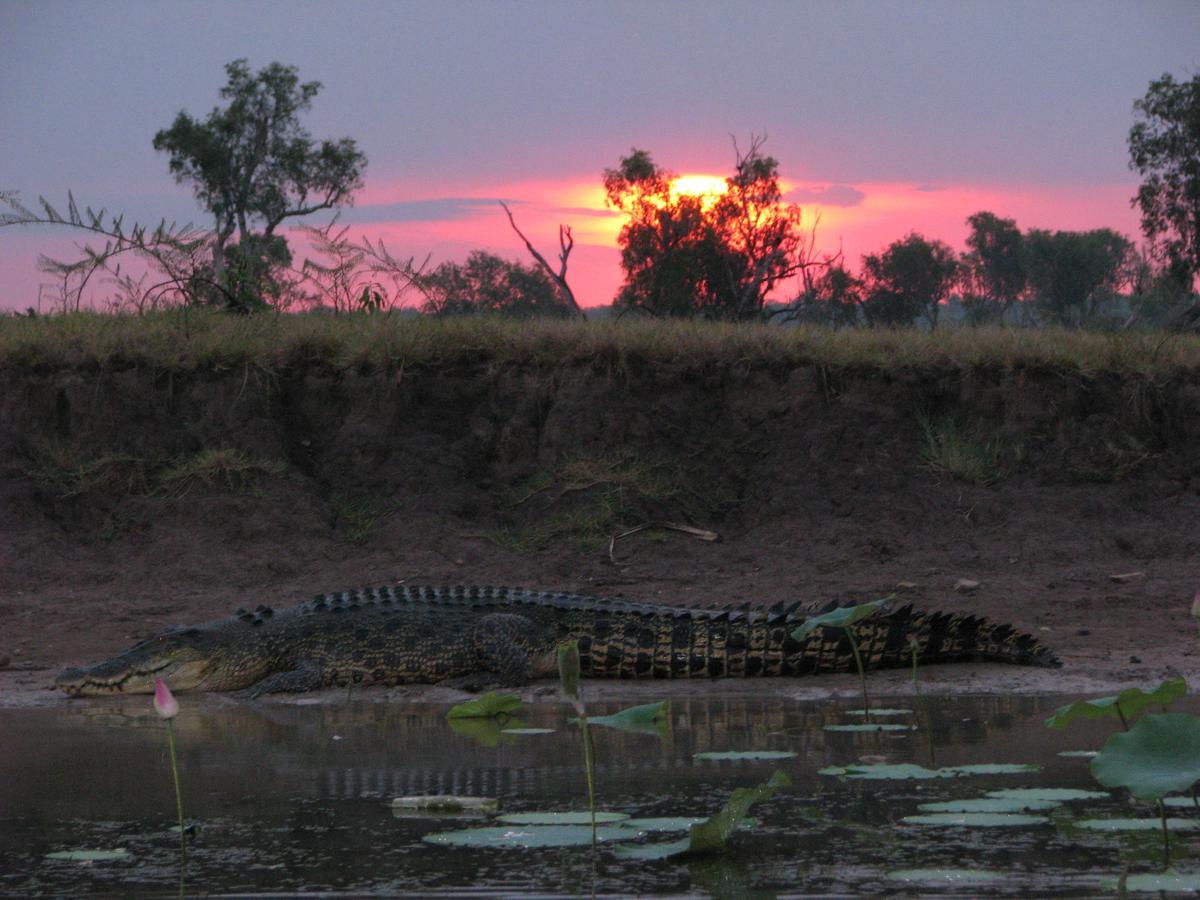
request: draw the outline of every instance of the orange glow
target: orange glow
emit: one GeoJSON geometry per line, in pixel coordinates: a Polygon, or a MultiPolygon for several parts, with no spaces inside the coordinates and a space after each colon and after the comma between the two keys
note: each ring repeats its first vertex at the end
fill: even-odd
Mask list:
{"type": "Polygon", "coordinates": [[[679,176],[672,180],[671,184],[672,200],[682,196],[694,196],[703,198],[705,204],[710,203],[729,189],[725,178],[717,176],[701,174],[687,174],[679,176]]]}

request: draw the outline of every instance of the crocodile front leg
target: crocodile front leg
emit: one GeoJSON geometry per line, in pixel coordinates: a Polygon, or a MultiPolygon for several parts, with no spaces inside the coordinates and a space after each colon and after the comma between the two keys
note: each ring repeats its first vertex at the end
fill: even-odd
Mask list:
{"type": "Polygon", "coordinates": [[[268,693],[304,692],[318,690],[324,686],[324,678],[320,667],[310,660],[302,660],[292,669],[269,674],[247,689],[235,693],[235,695],[252,699],[268,693]]]}

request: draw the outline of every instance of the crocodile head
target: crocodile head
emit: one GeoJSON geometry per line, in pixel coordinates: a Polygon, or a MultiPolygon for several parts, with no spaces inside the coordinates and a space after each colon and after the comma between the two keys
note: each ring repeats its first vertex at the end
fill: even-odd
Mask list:
{"type": "Polygon", "coordinates": [[[217,667],[216,642],[211,630],[195,627],[172,627],[140,642],[119,655],[85,668],[68,668],[59,674],[54,685],[72,696],[102,696],[120,693],[133,694],[154,693],[156,678],[162,678],[173,691],[188,691],[208,686],[217,667]]]}

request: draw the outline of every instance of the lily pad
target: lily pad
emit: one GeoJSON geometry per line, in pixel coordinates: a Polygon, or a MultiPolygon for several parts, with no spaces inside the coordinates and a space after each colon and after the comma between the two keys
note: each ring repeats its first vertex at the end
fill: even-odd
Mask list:
{"type": "Polygon", "coordinates": [[[1068,788],[1017,788],[995,790],[987,792],[986,796],[990,798],[1031,801],[1043,800],[1058,802],[1091,799],[1100,799],[1109,797],[1107,792],[1068,788]]]}
{"type": "Polygon", "coordinates": [[[497,798],[448,795],[419,795],[393,798],[392,805],[393,810],[426,810],[436,812],[494,812],[498,806],[497,798]]]}
{"type": "Polygon", "coordinates": [[[1166,807],[1197,809],[1199,808],[1196,801],[1193,797],[1184,797],[1174,796],[1172,797],[1165,797],[1162,801],[1166,807]]]}
{"type": "Polygon", "coordinates": [[[507,728],[501,729],[502,734],[521,735],[537,735],[554,733],[555,729],[543,728],[538,728],[523,727],[519,728],[507,728]]]}
{"type": "Polygon", "coordinates": [[[521,700],[519,696],[498,694],[493,692],[487,692],[472,700],[453,706],[447,713],[447,719],[486,718],[513,715],[521,706],[521,700]]]}
{"type": "Polygon", "coordinates": [[[911,869],[909,870],[900,870],[887,873],[887,877],[891,880],[913,883],[963,884],[983,883],[1000,880],[1009,877],[1003,873],[980,870],[958,869],[911,869]]]}
{"type": "Polygon", "coordinates": [[[1024,773],[1038,771],[1038,766],[1027,764],[979,764],[945,767],[933,770],[914,764],[862,764],[842,767],[833,766],[820,769],[819,774],[874,780],[888,779],[903,780],[944,778],[975,775],[1024,773]]]}
{"type": "Polygon", "coordinates": [[[1095,757],[1098,753],[1098,751],[1092,750],[1072,750],[1068,751],[1061,751],[1057,753],[1058,756],[1066,758],[1090,758],[1095,757]]]}
{"type": "MultiPolygon", "coordinates": [[[[1096,831],[1157,831],[1162,829],[1162,818],[1097,818],[1095,819],[1082,819],[1073,823],[1076,827],[1096,831]]],[[[1200,830],[1200,819],[1186,818],[1168,818],[1166,823],[1169,831],[1191,831],[1200,830]]]]}
{"type": "Polygon", "coordinates": [[[628,859],[649,860],[663,860],[673,857],[688,854],[690,845],[690,837],[685,837],[678,840],[668,842],[639,845],[633,844],[621,844],[612,848],[615,855],[628,859]]]}
{"type": "Polygon", "coordinates": [[[1144,716],[1130,731],[1112,735],[1091,763],[1091,770],[1097,781],[1108,787],[1127,787],[1134,797],[1143,800],[1156,800],[1166,795],[1187,789],[1200,779],[1200,718],[1189,714],[1169,713],[1144,716]]]}
{"type": "Polygon", "coordinates": [[[1155,704],[1165,706],[1187,693],[1186,681],[1181,677],[1164,681],[1150,693],[1134,687],[1121,692],[1117,695],[1078,701],[1058,709],[1053,716],[1044,721],[1047,727],[1062,729],[1077,718],[1093,719],[1123,716],[1127,722],[1148,706],[1155,704]]]}
{"type": "Polygon", "coordinates": [[[818,627],[848,628],[860,621],[878,613],[887,605],[887,600],[879,600],[853,606],[841,607],[807,619],[790,636],[798,642],[807,639],[818,627]]]}
{"type": "Polygon", "coordinates": [[[1104,880],[1100,887],[1110,890],[1119,890],[1139,892],[1183,893],[1200,891],[1200,873],[1178,873],[1169,871],[1162,873],[1142,873],[1129,875],[1122,886],[1117,879],[1104,880]]]}
{"type": "Polygon", "coordinates": [[[694,754],[694,759],[717,760],[777,760],[796,757],[797,753],[790,751],[753,750],[749,751],[741,751],[703,752],[694,754]]]}
{"type": "Polygon", "coordinates": [[[1013,799],[987,797],[923,803],[917,807],[924,813],[1017,813],[1031,811],[1042,811],[1060,807],[1061,801],[1041,799],[1013,799]]]}
{"type": "Polygon", "coordinates": [[[97,862],[110,861],[127,858],[129,854],[125,848],[117,848],[109,850],[86,850],[82,849],[52,852],[45,855],[47,859],[83,862],[97,862]]]}
{"type": "Polygon", "coordinates": [[[589,725],[597,725],[630,732],[659,733],[665,730],[669,717],[669,701],[658,702],[630,707],[613,714],[588,718],[589,725]]]}
{"type": "MultiPolygon", "coordinates": [[[[592,820],[591,812],[530,812],[524,813],[505,814],[499,817],[498,821],[508,824],[529,825],[586,825],[590,827],[592,820]]],[[[622,813],[596,811],[595,820],[598,824],[609,824],[615,822],[622,822],[629,819],[628,814],[622,813]]]]}
{"type": "Polygon", "coordinates": [[[823,726],[823,730],[833,732],[900,732],[913,730],[913,726],[905,724],[887,723],[864,723],[860,724],[830,725],[823,726]]]}
{"type": "Polygon", "coordinates": [[[1022,827],[1047,823],[1049,819],[1043,816],[1008,813],[951,813],[933,813],[903,817],[901,821],[910,824],[937,826],[980,827],[1022,827]]]}
{"type": "Polygon", "coordinates": [[[910,709],[896,708],[873,708],[869,710],[857,709],[846,711],[845,715],[858,716],[883,717],[907,715],[914,711],[910,709]]]}
{"type": "Polygon", "coordinates": [[[472,718],[449,719],[448,723],[450,727],[456,734],[473,740],[488,748],[493,748],[504,742],[511,742],[514,738],[505,734],[505,730],[500,719],[488,717],[484,718],[472,718]]]}
{"type": "MultiPolygon", "coordinates": [[[[582,846],[591,845],[593,832],[590,825],[509,825],[433,833],[423,836],[423,842],[441,846],[507,849],[582,846]]],[[[632,835],[629,829],[610,826],[596,828],[596,841],[601,842],[629,839],[632,835]]]]}
{"type": "MultiPolygon", "coordinates": [[[[625,820],[621,823],[621,827],[633,828],[652,833],[663,832],[688,831],[692,825],[700,824],[707,820],[703,817],[652,817],[650,818],[638,818],[625,820]]],[[[739,823],[738,828],[750,828],[758,824],[758,820],[753,818],[745,818],[739,823]]]]}
{"type": "Polygon", "coordinates": [[[945,767],[937,771],[945,773],[945,777],[953,777],[961,775],[987,775],[1028,773],[1040,771],[1040,767],[1034,764],[1008,763],[998,764],[973,764],[945,767]]]}

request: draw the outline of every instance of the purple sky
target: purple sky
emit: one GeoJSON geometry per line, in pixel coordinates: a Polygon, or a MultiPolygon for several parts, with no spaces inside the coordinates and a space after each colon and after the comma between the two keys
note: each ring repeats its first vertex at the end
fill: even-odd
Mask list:
{"type": "MultiPolygon", "coordinates": [[[[344,219],[403,255],[459,258],[479,246],[516,258],[524,253],[493,200],[509,198],[526,233],[548,251],[560,221],[573,223],[580,241],[571,264],[578,292],[587,304],[609,302],[619,280],[614,239],[621,220],[603,208],[600,173],[635,145],[678,172],[725,174],[733,163],[730,136],[764,132],[795,200],[821,219],[820,243],[829,249],[842,243],[851,262],[913,228],[961,247],[965,216],[982,208],[1016,218],[1022,227],[1080,228],[1110,226],[1136,236],[1137,220],[1128,205],[1138,180],[1126,167],[1131,105],[1164,70],[1186,79],[1200,67],[1200,4],[1193,2],[782,3],[760,2],[230,3],[10,2],[0,5],[0,187],[65,203],[68,188],[82,201],[152,223],[164,218],[208,224],[187,188],[175,185],[150,140],[181,108],[202,117],[216,104],[225,62],[246,56],[254,69],[275,60],[299,66],[301,78],[325,84],[305,122],[316,137],[353,135],[369,157],[365,191],[344,219]]],[[[67,234],[8,227],[0,231],[0,307],[22,308],[37,301],[36,253],[70,251],[67,234]]]]}

